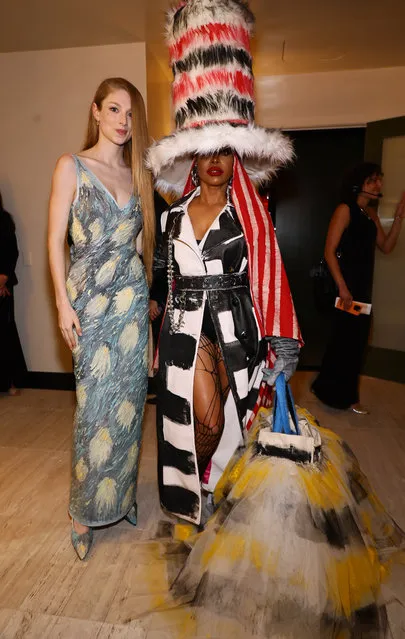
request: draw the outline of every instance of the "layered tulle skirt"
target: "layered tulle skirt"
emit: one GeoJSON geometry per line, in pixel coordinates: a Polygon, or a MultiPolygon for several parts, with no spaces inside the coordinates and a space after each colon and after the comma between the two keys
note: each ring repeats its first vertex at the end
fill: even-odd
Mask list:
{"type": "MultiPolygon", "coordinates": [[[[380,639],[387,636],[387,586],[393,565],[402,561],[405,535],[388,514],[372,490],[354,454],[341,438],[329,430],[320,427],[309,413],[298,408],[298,415],[321,439],[321,452],[316,463],[302,463],[266,454],[258,444],[259,432],[271,422],[270,411],[260,411],[250,433],[247,447],[243,453],[237,454],[228,466],[215,492],[216,511],[202,532],[189,536],[181,546],[188,554],[184,565],[171,587],[165,606],[188,605],[178,637],[287,639],[380,639]]],[[[178,526],[177,535],[186,538],[188,527],[178,526]]]]}

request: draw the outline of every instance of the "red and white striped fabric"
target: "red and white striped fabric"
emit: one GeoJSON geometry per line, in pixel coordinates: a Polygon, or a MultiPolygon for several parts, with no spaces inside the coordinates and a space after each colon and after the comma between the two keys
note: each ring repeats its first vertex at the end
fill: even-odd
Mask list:
{"type": "MultiPolygon", "coordinates": [[[[271,219],[238,156],[235,154],[233,179],[231,197],[246,238],[248,253],[249,275],[252,298],[260,331],[262,337],[269,336],[292,338],[303,344],[289,285],[271,219]]],[[[190,174],[184,192],[184,196],[195,188],[190,174]]]]}

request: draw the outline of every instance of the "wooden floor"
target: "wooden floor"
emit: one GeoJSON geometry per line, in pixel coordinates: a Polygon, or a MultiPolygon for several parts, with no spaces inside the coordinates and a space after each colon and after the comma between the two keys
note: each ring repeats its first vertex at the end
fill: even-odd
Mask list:
{"type": "MultiPolygon", "coordinates": [[[[162,517],[157,496],[154,420],[154,406],[147,407],[138,489],[139,525],[136,529],[124,521],[111,527],[96,531],[94,547],[88,561],[79,562],[70,544],[70,524],[67,514],[67,500],[69,487],[70,445],[74,396],[70,392],[27,390],[18,397],[0,397],[0,639],[175,639],[177,635],[170,627],[167,614],[141,615],[155,606],[159,593],[164,591],[167,581],[165,563],[159,555],[158,545],[148,542],[154,535],[157,523],[162,517]]],[[[345,438],[358,456],[364,469],[387,508],[401,526],[405,528],[405,406],[403,385],[369,378],[362,380],[362,399],[373,412],[367,417],[325,409],[308,390],[312,374],[298,373],[293,384],[296,401],[310,410],[324,425],[334,429],[345,438]]],[[[395,621],[399,639],[405,639],[405,611],[398,606],[395,621]]]]}

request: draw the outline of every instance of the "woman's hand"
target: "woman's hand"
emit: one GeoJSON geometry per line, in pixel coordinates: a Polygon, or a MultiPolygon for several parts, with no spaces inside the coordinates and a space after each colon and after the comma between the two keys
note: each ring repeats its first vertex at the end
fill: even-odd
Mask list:
{"type": "Polygon", "coordinates": [[[341,286],[339,289],[339,296],[343,303],[344,308],[347,312],[349,310],[353,301],[353,297],[347,287],[348,286],[341,286]]]}
{"type": "Polygon", "coordinates": [[[161,311],[157,301],[153,300],[149,300],[149,316],[151,321],[153,321],[160,315],[161,311]]]}
{"type": "Polygon", "coordinates": [[[65,301],[59,308],[59,326],[63,337],[68,347],[72,350],[77,346],[77,339],[73,329],[74,328],[78,336],[83,335],[78,317],[68,301],[65,301]]]}
{"type": "Polygon", "coordinates": [[[9,290],[6,286],[2,286],[1,288],[0,286],[0,298],[3,297],[11,296],[11,294],[9,290]]]}

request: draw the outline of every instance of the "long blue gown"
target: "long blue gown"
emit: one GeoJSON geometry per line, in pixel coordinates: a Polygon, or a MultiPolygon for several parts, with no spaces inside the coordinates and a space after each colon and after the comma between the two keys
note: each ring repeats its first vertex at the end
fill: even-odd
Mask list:
{"type": "Polygon", "coordinates": [[[69,299],[79,318],[83,334],[73,352],[77,401],[73,439],[71,491],[69,512],[73,518],[84,525],[97,526],[113,523],[124,517],[135,503],[138,460],[143,414],[147,388],[148,292],[144,268],[135,246],[137,236],[142,228],[142,213],[138,199],[134,195],[122,209],[107,189],[77,156],[73,156],[77,171],[77,196],[71,207],[68,227],[71,246],[71,264],[67,280],[67,288],[69,299]]]}

